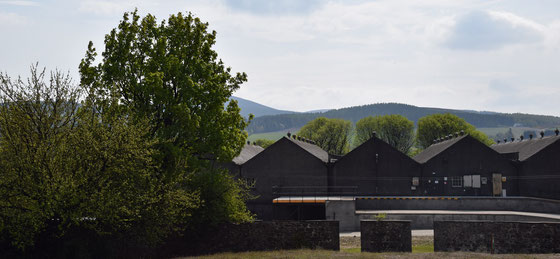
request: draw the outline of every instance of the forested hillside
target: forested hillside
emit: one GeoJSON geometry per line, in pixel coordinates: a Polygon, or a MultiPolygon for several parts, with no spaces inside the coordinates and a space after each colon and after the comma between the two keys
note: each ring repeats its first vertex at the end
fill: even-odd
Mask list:
{"type": "Polygon", "coordinates": [[[539,128],[546,128],[555,127],[560,125],[560,117],[540,115],[523,114],[517,113],[513,114],[484,112],[478,112],[458,110],[435,108],[419,107],[410,105],[394,103],[380,103],[332,110],[322,113],[310,113],[284,114],[268,116],[263,116],[255,118],[247,128],[249,134],[279,131],[292,128],[300,128],[308,122],[318,117],[337,118],[348,120],[355,122],[364,117],[371,116],[394,114],[399,114],[416,123],[418,119],[427,115],[438,113],[452,113],[464,119],[469,123],[478,128],[511,127],[515,124],[519,124],[526,127],[539,128]]]}
{"type": "Polygon", "coordinates": [[[246,118],[251,114],[252,114],[256,117],[270,115],[296,113],[292,111],[280,110],[276,109],[257,103],[249,100],[234,96],[229,98],[235,100],[236,100],[241,110],[240,114],[246,118]]]}

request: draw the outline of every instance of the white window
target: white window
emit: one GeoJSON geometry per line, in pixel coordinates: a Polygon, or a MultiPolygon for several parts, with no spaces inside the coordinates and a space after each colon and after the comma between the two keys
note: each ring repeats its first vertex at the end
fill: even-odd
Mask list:
{"type": "Polygon", "coordinates": [[[463,177],[457,176],[455,177],[451,177],[451,183],[452,187],[463,187],[463,177]]]}

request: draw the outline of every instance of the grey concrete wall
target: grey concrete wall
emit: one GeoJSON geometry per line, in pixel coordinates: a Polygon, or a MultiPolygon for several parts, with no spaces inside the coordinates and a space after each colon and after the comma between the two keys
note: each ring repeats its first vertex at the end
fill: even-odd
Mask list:
{"type": "Polygon", "coordinates": [[[361,241],[361,252],[412,252],[411,237],[411,230],[410,221],[390,221],[383,220],[379,221],[360,221],[361,241]]]}
{"type": "Polygon", "coordinates": [[[357,231],[360,227],[360,223],[358,217],[355,213],[355,201],[326,201],[325,207],[326,215],[326,220],[335,220],[339,222],[340,232],[344,232],[357,231]]]}
{"type": "MultiPolygon", "coordinates": [[[[410,221],[412,229],[434,229],[434,222],[441,221],[491,221],[495,222],[508,221],[534,222],[535,221],[548,221],[560,223],[560,220],[556,220],[545,218],[527,216],[517,215],[499,215],[477,214],[433,214],[428,213],[424,214],[386,214],[385,220],[403,220],[410,221]]],[[[357,214],[358,220],[373,220],[377,214],[357,214]]],[[[353,230],[345,230],[349,232],[353,230]]]]}
{"type": "Polygon", "coordinates": [[[378,199],[368,200],[359,198],[356,202],[356,209],[359,210],[480,210],[503,211],[518,211],[544,213],[560,214],[560,201],[536,198],[524,197],[509,197],[505,198],[483,197],[470,198],[468,197],[462,197],[457,200],[436,199],[437,200],[395,199],[388,200],[378,199]]]}
{"type": "Polygon", "coordinates": [[[316,249],[319,248],[330,250],[339,250],[339,227],[337,221],[259,221],[259,222],[239,224],[225,224],[208,230],[201,236],[187,240],[181,240],[170,243],[164,249],[169,250],[166,257],[173,257],[191,255],[211,254],[215,253],[226,252],[260,251],[273,250],[299,249],[304,248],[316,249]]]}
{"type": "Polygon", "coordinates": [[[498,222],[476,221],[436,221],[434,224],[434,251],[438,252],[465,251],[480,252],[503,253],[560,253],[560,223],[532,222],[498,222]]]}

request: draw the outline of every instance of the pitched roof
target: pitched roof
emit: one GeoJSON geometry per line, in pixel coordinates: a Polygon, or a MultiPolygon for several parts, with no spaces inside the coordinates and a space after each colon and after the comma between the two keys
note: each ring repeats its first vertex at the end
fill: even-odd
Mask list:
{"type": "Polygon", "coordinates": [[[446,149],[450,147],[461,140],[468,137],[470,135],[464,135],[462,136],[456,137],[449,140],[447,140],[437,143],[434,144],[425,149],[420,153],[413,157],[413,159],[417,161],[419,163],[424,163],[446,150],[446,149]]]}
{"type": "Polygon", "coordinates": [[[529,158],[539,152],[543,149],[559,140],[560,140],[560,136],[548,136],[550,137],[528,139],[524,140],[505,143],[495,144],[490,147],[500,153],[512,153],[519,152],[519,161],[523,161],[529,158]]]}
{"type": "Polygon", "coordinates": [[[397,156],[399,156],[404,159],[414,161],[412,162],[416,163],[416,161],[407,155],[403,153],[394,147],[383,140],[375,136],[374,136],[369,139],[352,150],[347,154],[338,159],[337,163],[347,157],[351,157],[354,154],[359,152],[363,152],[362,150],[367,148],[368,144],[369,146],[382,145],[388,147],[388,148],[393,150],[397,156]]]}
{"type": "Polygon", "coordinates": [[[245,144],[239,155],[232,160],[235,164],[239,165],[243,164],[253,157],[265,149],[261,147],[256,145],[249,145],[245,144]]]}
{"type": "Polygon", "coordinates": [[[285,137],[284,138],[294,143],[309,153],[326,163],[329,161],[329,156],[327,152],[320,147],[316,145],[302,141],[291,138],[285,137]]]}

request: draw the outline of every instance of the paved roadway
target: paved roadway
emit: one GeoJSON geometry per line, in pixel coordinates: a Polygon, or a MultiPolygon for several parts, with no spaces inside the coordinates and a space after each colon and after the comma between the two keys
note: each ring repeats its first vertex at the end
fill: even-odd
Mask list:
{"type": "MultiPolygon", "coordinates": [[[[433,236],[434,232],[433,229],[429,229],[425,230],[412,230],[412,236],[433,236]]],[[[342,237],[350,237],[354,236],[358,237],[362,234],[359,232],[343,232],[339,234],[342,237]]]]}

